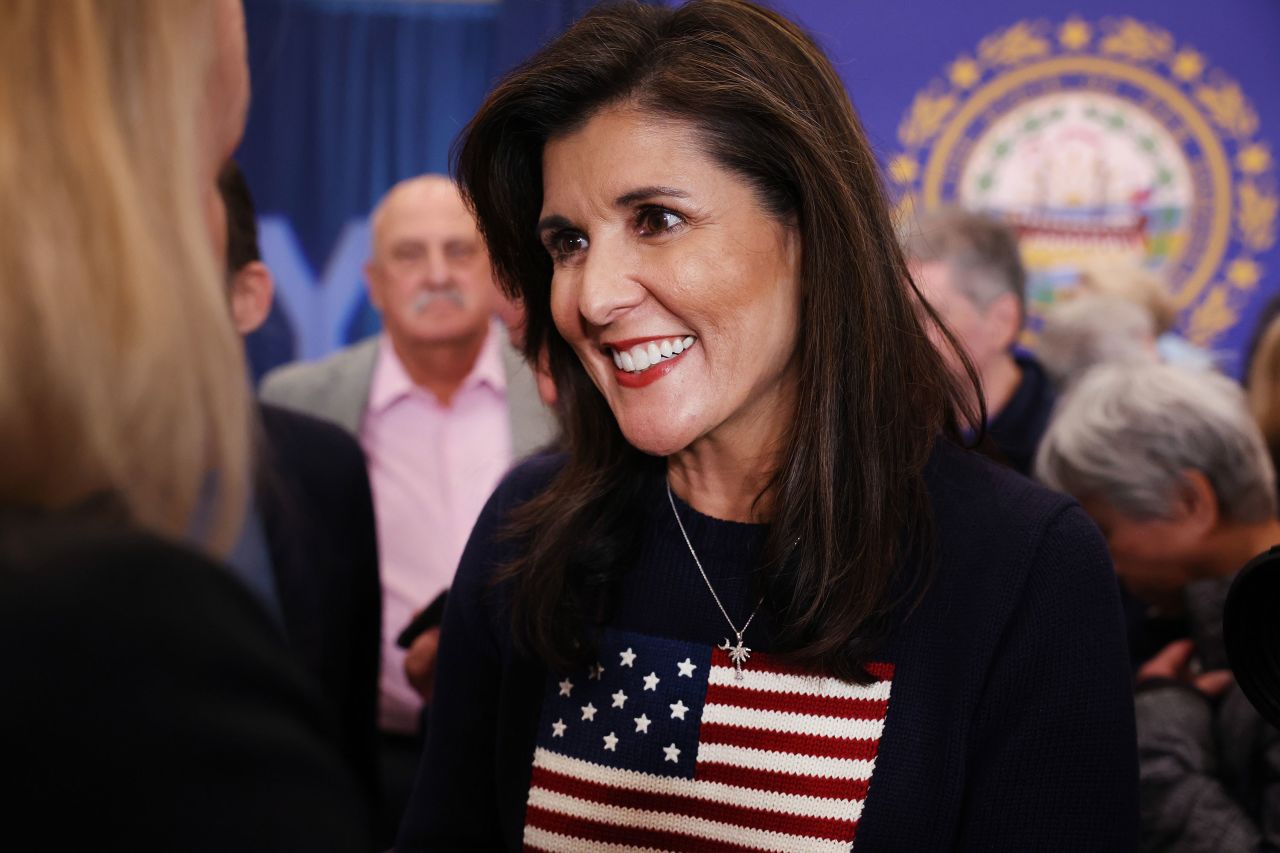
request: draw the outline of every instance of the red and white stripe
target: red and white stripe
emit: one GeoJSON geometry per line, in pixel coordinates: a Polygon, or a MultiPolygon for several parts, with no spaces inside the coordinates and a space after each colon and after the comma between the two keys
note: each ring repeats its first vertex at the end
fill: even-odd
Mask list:
{"type": "Polygon", "coordinates": [[[865,686],[806,675],[757,655],[751,658],[740,682],[724,651],[714,651],[707,696],[702,715],[694,779],[671,778],[603,766],[542,749],[536,750],[523,839],[527,851],[795,851],[799,853],[847,851],[854,838],[874,767],[891,689],[892,665],[872,664],[868,669],[878,680],[865,686]]]}

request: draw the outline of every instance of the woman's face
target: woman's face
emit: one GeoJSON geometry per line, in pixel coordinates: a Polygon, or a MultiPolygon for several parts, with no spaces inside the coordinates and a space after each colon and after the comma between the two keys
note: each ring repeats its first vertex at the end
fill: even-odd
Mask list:
{"type": "Polygon", "coordinates": [[[751,452],[767,453],[792,414],[799,294],[800,235],[765,212],[744,179],[715,163],[704,151],[695,129],[688,124],[617,106],[600,112],[574,133],[548,142],[543,153],[544,201],[538,234],[554,262],[551,299],[554,322],[607,400],[625,437],[639,450],[668,456],[706,438],[751,452]]]}

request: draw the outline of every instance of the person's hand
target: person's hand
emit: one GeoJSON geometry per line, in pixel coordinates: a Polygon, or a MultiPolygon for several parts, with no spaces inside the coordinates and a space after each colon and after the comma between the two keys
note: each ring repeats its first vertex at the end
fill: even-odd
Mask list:
{"type": "Polygon", "coordinates": [[[1136,680],[1140,683],[1146,680],[1159,679],[1179,682],[1193,687],[1207,697],[1214,698],[1225,692],[1233,682],[1232,673],[1227,670],[1218,670],[1196,675],[1191,674],[1190,662],[1194,652],[1194,642],[1188,638],[1171,643],[1143,665],[1138,672],[1136,680]]]}
{"type": "Polygon", "coordinates": [[[433,627],[423,632],[412,644],[408,650],[404,662],[404,670],[410,684],[426,703],[431,701],[433,691],[440,632],[439,627],[433,627]]]}

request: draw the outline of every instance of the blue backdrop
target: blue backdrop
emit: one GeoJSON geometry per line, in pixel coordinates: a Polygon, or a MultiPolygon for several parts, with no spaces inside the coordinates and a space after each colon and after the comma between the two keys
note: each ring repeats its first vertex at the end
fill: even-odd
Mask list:
{"type": "MultiPolygon", "coordinates": [[[[293,357],[314,358],[374,330],[377,323],[364,298],[361,270],[368,248],[366,213],[391,184],[410,175],[447,169],[449,146],[496,77],[560,31],[592,4],[589,0],[506,0],[502,2],[438,3],[407,0],[246,0],[254,97],[246,139],[239,154],[262,214],[263,249],[278,281],[277,307],[267,325],[248,342],[256,373],[293,357]]],[[[1280,286],[1275,235],[1275,165],[1280,119],[1280,4],[1272,0],[1220,0],[1212,5],[1187,0],[1033,0],[1020,4],[955,3],[951,0],[776,0],[775,6],[807,27],[832,56],[876,146],[896,195],[927,202],[923,175],[967,99],[1038,60],[1111,51],[1111,56],[1169,79],[1220,141],[1229,183],[1214,187],[1196,177],[1205,139],[1176,126],[1169,137],[1185,147],[1196,198],[1183,213],[1195,228],[1221,220],[1221,262],[1184,293],[1183,327],[1228,353],[1239,347],[1260,304],[1280,286]],[[1148,41],[1116,28],[1128,18],[1138,22],[1148,41]],[[1021,23],[1028,27],[1019,40],[995,39],[1021,23]],[[1036,58],[1036,44],[1050,53],[1036,58]]],[[[990,116],[956,132],[977,137],[1002,109],[1016,108],[1009,95],[990,104],[990,116]]],[[[1119,94],[1158,118],[1169,110],[1133,87],[1119,94]]],[[[1092,86],[1098,80],[1079,74],[1061,85],[1092,86]]]]}

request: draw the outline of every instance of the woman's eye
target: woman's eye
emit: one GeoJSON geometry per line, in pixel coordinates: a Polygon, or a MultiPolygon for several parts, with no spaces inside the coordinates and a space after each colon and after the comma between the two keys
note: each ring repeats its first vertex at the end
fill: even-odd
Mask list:
{"type": "Polygon", "coordinates": [[[554,260],[559,261],[570,257],[586,249],[588,244],[585,236],[578,232],[570,231],[562,231],[549,236],[546,241],[548,251],[554,260]]]}
{"type": "Polygon", "coordinates": [[[642,235],[646,236],[664,233],[676,228],[684,221],[680,215],[668,209],[659,207],[650,207],[640,210],[637,219],[637,224],[642,235]]]}

